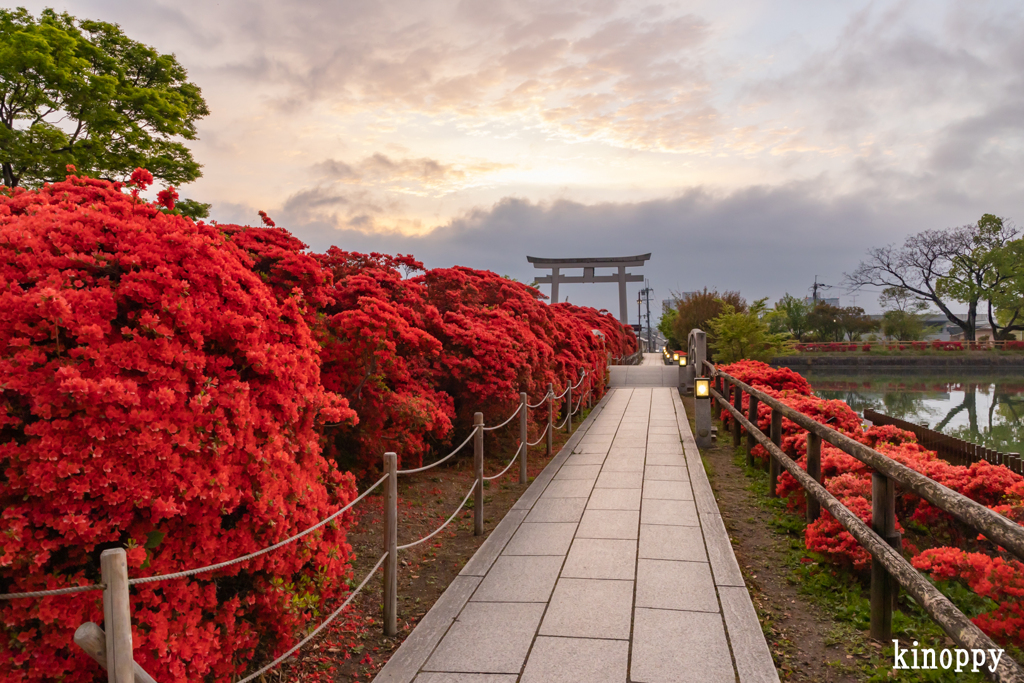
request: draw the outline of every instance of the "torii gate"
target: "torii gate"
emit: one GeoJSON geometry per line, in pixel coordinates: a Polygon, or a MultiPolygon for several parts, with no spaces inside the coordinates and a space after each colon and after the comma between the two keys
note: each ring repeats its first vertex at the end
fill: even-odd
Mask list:
{"type": "Polygon", "coordinates": [[[546,258],[527,256],[528,261],[536,268],[552,270],[552,274],[535,279],[537,283],[551,283],[551,303],[558,302],[559,283],[619,283],[620,320],[624,325],[628,324],[628,317],[626,287],[626,282],[644,282],[644,276],[626,273],[626,267],[640,267],[651,257],[651,253],[641,255],[617,257],[589,258],[546,258]],[[581,276],[567,276],[559,274],[561,269],[577,269],[581,267],[585,273],[581,276]],[[617,274],[607,275],[595,275],[595,268],[617,268],[617,274]]]}

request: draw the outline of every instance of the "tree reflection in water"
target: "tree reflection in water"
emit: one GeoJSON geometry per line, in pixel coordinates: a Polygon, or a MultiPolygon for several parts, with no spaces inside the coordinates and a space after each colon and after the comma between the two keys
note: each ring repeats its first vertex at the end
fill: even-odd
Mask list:
{"type": "Polygon", "coordinates": [[[843,400],[859,413],[868,408],[894,417],[921,424],[958,438],[1004,452],[1024,452],[1024,383],[1015,378],[982,376],[964,377],[866,374],[846,375],[817,375],[807,372],[807,377],[818,395],[824,398],[843,400]]]}

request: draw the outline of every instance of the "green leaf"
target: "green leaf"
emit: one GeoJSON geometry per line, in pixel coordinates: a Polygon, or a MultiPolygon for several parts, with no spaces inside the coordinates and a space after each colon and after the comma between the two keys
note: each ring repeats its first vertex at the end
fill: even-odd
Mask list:
{"type": "Polygon", "coordinates": [[[166,534],[163,532],[156,530],[152,530],[147,536],[147,540],[144,547],[151,550],[156,548],[160,545],[166,534]]]}

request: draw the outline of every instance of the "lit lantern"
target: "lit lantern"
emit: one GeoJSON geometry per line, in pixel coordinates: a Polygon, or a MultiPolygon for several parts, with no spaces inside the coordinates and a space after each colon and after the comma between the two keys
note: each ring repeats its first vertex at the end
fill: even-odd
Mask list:
{"type": "Polygon", "coordinates": [[[672,356],[674,362],[679,360],[679,354],[678,352],[674,352],[672,356]]]}
{"type": "Polygon", "coordinates": [[[687,358],[685,354],[681,355],[679,355],[678,359],[678,363],[680,367],[685,367],[687,363],[687,358]]]}
{"type": "Polygon", "coordinates": [[[706,377],[699,377],[694,379],[694,394],[695,398],[710,398],[710,379],[706,377]]]}

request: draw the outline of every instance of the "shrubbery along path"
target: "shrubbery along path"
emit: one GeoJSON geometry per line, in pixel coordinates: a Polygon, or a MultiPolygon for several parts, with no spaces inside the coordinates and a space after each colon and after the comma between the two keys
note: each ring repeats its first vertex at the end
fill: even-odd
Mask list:
{"type": "MultiPolygon", "coordinates": [[[[512,411],[522,389],[536,401],[553,381],[559,391],[585,367],[595,370],[595,391],[601,396],[607,349],[616,356],[633,351],[636,341],[615,319],[591,309],[541,303],[538,291],[491,273],[464,268],[427,271],[410,257],[332,251],[318,256],[264,215],[265,228],[196,223],[173,212],[173,191],[152,205],[138,197],[152,177],[137,171],[127,194],[120,184],[74,176],[36,191],[4,188],[0,196],[0,381],[3,392],[0,457],[5,483],[0,495],[0,593],[98,583],[98,554],[107,547],[127,547],[132,577],[171,573],[232,559],[271,545],[321,520],[353,499],[357,482],[378,473],[381,452],[395,450],[407,468],[418,465],[433,446],[446,447],[469,432],[472,411],[482,410],[488,423],[512,411]],[[602,329],[604,344],[590,332],[602,329]]],[[[135,659],[167,680],[225,680],[247,670],[255,656],[283,652],[328,600],[347,593],[350,512],[296,543],[208,575],[136,586],[132,593],[135,659]]],[[[102,622],[99,592],[0,602],[0,679],[92,681],[98,667],[71,644],[71,634],[82,621],[102,622]]]]}

